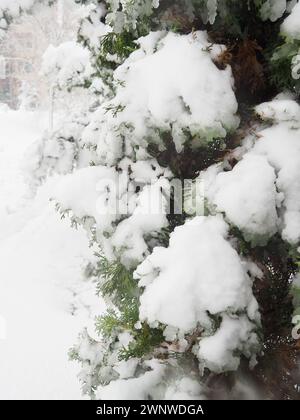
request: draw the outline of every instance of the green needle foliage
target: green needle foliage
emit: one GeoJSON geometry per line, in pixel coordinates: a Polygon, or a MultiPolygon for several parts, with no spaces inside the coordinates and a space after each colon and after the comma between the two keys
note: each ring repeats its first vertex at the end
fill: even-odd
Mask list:
{"type": "Polygon", "coordinates": [[[163,342],[163,328],[151,328],[145,323],[139,323],[139,295],[140,291],[136,282],[133,278],[132,272],[127,270],[120,262],[110,262],[103,256],[98,254],[99,260],[96,272],[99,277],[97,288],[97,293],[102,296],[107,297],[115,305],[116,309],[111,308],[104,314],[98,317],[95,324],[97,333],[105,338],[116,337],[122,332],[127,331],[131,334],[133,339],[126,348],[124,347],[119,350],[118,360],[128,360],[133,357],[140,357],[147,356],[153,349],[156,346],[163,342]]]}

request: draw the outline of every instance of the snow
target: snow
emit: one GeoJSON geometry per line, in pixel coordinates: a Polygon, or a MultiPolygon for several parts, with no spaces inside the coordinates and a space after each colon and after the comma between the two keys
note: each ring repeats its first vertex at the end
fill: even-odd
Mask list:
{"type": "Polygon", "coordinates": [[[119,258],[124,265],[129,268],[142,261],[148,252],[148,246],[145,240],[146,236],[158,231],[167,226],[167,215],[168,202],[167,198],[169,190],[169,179],[158,179],[160,174],[167,173],[153,160],[130,164],[131,178],[128,171],[129,163],[126,158],[119,163],[119,172],[114,168],[103,166],[93,166],[80,169],[64,177],[55,190],[52,197],[60,206],[62,210],[72,209],[73,215],[78,218],[88,217],[93,219],[96,224],[97,239],[107,258],[112,259],[119,258]],[[140,188],[139,192],[135,194],[136,186],[140,188]]]}
{"type": "Polygon", "coordinates": [[[200,339],[198,354],[197,355],[200,361],[203,361],[203,366],[208,368],[212,371],[216,372],[220,372],[233,370],[237,370],[240,362],[239,356],[241,352],[246,356],[251,357],[254,348],[259,349],[259,343],[253,325],[245,315],[238,318],[232,318],[226,315],[225,315],[222,320],[220,327],[214,335],[200,339]]]}
{"type": "Polygon", "coordinates": [[[165,397],[166,400],[204,400],[206,399],[202,392],[202,388],[199,382],[188,377],[184,377],[177,380],[166,390],[165,397]]]}
{"type": "MultiPolygon", "coordinates": [[[[179,360],[141,358],[119,361],[119,351],[135,340],[135,334],[122,328],[111,337],[100,338],[94,331],[93,318],[104,310],[104,302],[95,295],[95,283],[88,277],[86,267],[95,260],[89,239],[94,239],[108,259],[120,262],[128,269],[136,269],[134,275],[141,292],[139,320],[135,325],[137,331],[145,321],[152,327],[161,326],[166,341],[158,351],[185,353],[191,343],[186,334],[193,334],[192,351],[198,360],[200,371],[207,368],[216,373],[238,369],[242,355],[248,358],[252,367],[259,347],[260,314],[252,289],[254,279],[263,277],[255,263],[238,254],[237,241],[230,228],[235,225],[253,245],[263,245],[278,231],[286,241],[296,244],[300,240],[299,105],[290,98],[282,96],[255,109],[261,120],[240,149],[232,154],[239,161],[232,167],[230,161],[214,165],[199,176],[207,183],[209,215],[190,218],[171,233],[168,247],[158,246],[169,224],[167,216],[171,175],[170,170],[162,168],[150,153],[149,144],[154,143],[161,152],[172,138],[178,153],[187,145],[194,150],[216,139],[224,138],[239,126],[238,108],[231,68],[220,69],[215,62],[226,49],[223,45],[211,44],[207,33],[200,31],[185,35],[163,31],[152,32],[136,41],[136,49],[115,71],[99,67],[101,56],[99,39],[113,30],[141,33],[139,24],[161,4],[158,0],[108,0],[104,5],[88,5],[78,12],[79,37],[88,50],[73,40],[48,48],[44,56],[43,70],[55,91],[60,118],[59,128],[41,135],[46,124],[46,114],[1,109],[0,170],[0,253],[2,261],[0,268],[0,398],[43,399],[81,399],[80,385],[76,377],[79,367],[68,361],[67,353],[81,330],[79,343],[72,351],[83,361],[79,377],[87,394],[97,388],[96,397],[108,399],[204,398],[204,387],[191,376],[182,376],[179,360]],[[31,167],[36,183],[34,192],[22,180],[20,167],[31,167]],[[97,59],[99,72],[85,95],[80,87],[93,77],[92,61],[97,59]],[[59,220],[66,212],[79,227],[71,230],[69,218],[59,220]],[[62,91],[75,87],[68,96],[62,91]],[[103,23],[107,7],[106,19],[110,27],[103,23]]],[[[0,27],[5,29],[8,19],[35,4],[33,0],[0,1],[0,27]]],[[[286,0],[265,0],[261,10],[262,18],[274,21],[283,15],[287,6],[286,0]]],[[[217,0],[208,0],[200,7],[206,9],[202,20],[213,23],[218,12],[225,13],[227,6],[217,0]]],[[[193,207],[188,203],[197,187],[194,179],[184,194],[185,208],[193,207]]],[[[295,32],[292,23],[298,4],[283,25],[295,32]]],[[[104,58],[116,65],[123,61],[120,57],[108,55],[104,58]]]]}
{"type": "Polygon", "coordinates": [[[20,8],[24,10],[30,9],[36,1],[37,0],[0,0],[0,9],[7,11],[13,16],[18,16],[20,8]]]}
{"type": "Polygon", "coordinates": [[[140,319],[153,325],[158,322],[177,328],[182,333],[189,333],[199,324],[208,330],[211,326],[211,319],[209,315],[221,314],[227,311],[235,313],[245,311],[252,320],[258,320],[257,303],[252,293],[252,281],[237,253],[227,240],[228,226],[219,216],[199,216],[187,222],[182,226],[177,227],[171,235],[169,248],[156,247],[143,263],[138,266],[135,272],[135,278],[139,279],[139,285],[145,289],[140,299],[140,319]]]}
{"type": "Polygon", "coordinates": [[[278,225],[277,208],[276,208],[279,197],[275,187],[276,176],[274,168],[269,164],[265,157],[254,155],[246,155],[231,171],[218,173],[214,185],[209,192],[210,199],[216,206],[218,211],[225,213],[228,220],[242,231],[247,239],[256,242],[267,242],[270,237],[277,232],[278,225]]]}
{"type": "Polygon", "coordinates": [[[267,104],[263,104],[255,110],[262,115],[266,115],[266,109],[273,120],[273,125],[258,132],[258,139],[249,153],[258,154],[264,156],[273,167],[277,174],[276,184],[277,190],[282,194],[282,202],[278,205],[281,218],[281,232],[283,239],[293,244],[297,243],[300,239],[300,143],[299,106],[296,102],[276,99],[267,104]]]}
{"type": "Polygon", "coordinates": [[[163,375],[165,370],[165,366],[157,361],[153,360],[145,363],[152,369],[137,377],[129,379],[119,379],[112,382],[108,385],[103,387],[99,387],[97,391],[97,399],[118,400],[148,400],[150,395],[153,399],[158,399],[154,397],[159,395],[159,387],[161,386],[163,375]]]}
{"type": "Polygon", "coordinates": [[[265,20],[269,19],[273,22],[277,21],[284,13],[286,9],[287,5],[287,1],[285,0],[266,0],[262,5],[260,11],[263,20],[265,20]]]}
{"type": "MultiPolygon", "coordinates": [[[[101,68],[85,96],[79,88],[92,78],[92,60],[99,57],[99,39],[112,31],[144,32],[137,26],[161,4],[158,0],[108,0],[105,6],[88,5],[78,12],[79,36],[89,50],[72,41],[48,48],[44,56],[43,71],[55,88],[56,98],[69,103],[70,115],[60,109],[61,127],[41,137],[46,123],[46,114],[34,112],[0,110],[0,253],[2,261],[0,268],[0,398],[43,399],[81,399],[80,385],[76,377],[79,367],[68,361],[67,353],[82,328],[79,345],[74,350],[83,361],[79,376],[86,392],[97,388],[96,397],[102,399],[148,399],[163,398],[194,399],[203,398],[204,388],[191,377],[178,375],[179,361],[134,358],[126,362],[118,360],[118,352],[134,341],[134,334],[126,329],[103,341],[93,330],[93,318],[104,310],[104,302],[95,296],[95,284],[86,275],[85,266],[94,261],[93,248],[89,248],[89,238],[95,239],[106,258],[120,262],[128,269],[135,269],[134,276],[141,290],[139,320],[135,325],[137,330],[146,322],[152,327],[160,326],[167,341],[159,351],[169,346],[169,351],[185,352],[190,343],[186,333],[196,337],[191,350],[199,362],[200,371],[207,368],[216,373],[238,370],[242,354],[254,365],[259,346],[260,316],[252,288],[254,279],[263,277],[258,265],[238,254],[237,241],[230,229],[235,225],[252,245],[265,245],[276,232],[293,245],[300,241],[300,107],[292,97],[281,95],[274,100],[257,106],[255,110],[260,119],[240,148],[233,153],[233,159],[212,166],[200,175],[207,188],[207,208],[212,215],[192,217],[172,232],[168,247],[157,246],[163,229],[168,227],[167,212],[171,173],[150,156],[149,144],[155,143],[160,152],[166,148],[167,138],[172,139],[178,153],[188,144],[194,150],[216,139],[224,138],[239,126],[238,109],[231,68],[220,69],[215,62],[226,46],[211,43],[206,32],[200,31],[185,35],[163,31],[152,32],[136,41],[136,50],[114,71],[101,68]],[[34,192],[24,182],[19,168],[32,166],[37,182],[46,181],[34,192]],[[67,212],[78,225],[78,230],[71,229],[69,219],[60,220],[55,203],[63,216],[67,212]],[[58,91],[76,87],[71,96],[58,91]],[[108,6],[108,26],[102,22],[108,6]],[[173,368],[177,375],[169,375],[173,368]]],[[[0,0],[0,31],[6,28],[8,19],[33,6],[35,0],[0,0]]],[[[262,20],[277,21],[292,4],[284,0],[265,0],[259,3],[262,20]]],[[[299,3],[282,25],[282,34],[299,40],[299,3]]],[[[203,21],[214,22],[218,12],[225,13],[227,6],[217,0],[203,2],[203,21]]],[[[188,201],[196,188],[194,179],[184,194],[185,208],[190,208],[188,201]]],[[[122,58],[108,55],[105,59],[115,64],[122,62],[122,58]]]]}
{"type": "Polygon", "coordinates": [[[65,176],[61,181],[56,189],[53,197],[61,206],[64,210],[71,209],[76,216],[80,218],[86,216],[93,217],[96,221],[101,231],[107,231],[110,227],[111,223],[116,219],[116,208],[113,207],[113,196],[110,202],[110,196],[117,190],[113,189],[117,184],[117,173],[114,168],[109,168],[102,166],[93,166],[80,169],[71,174],[65,176]]]}
{"type": "Polygon", "coordinates": [[[282,230],[282,235],[284,239],[292,243],[297,243],[300,238],[300,140],[300,130],[293,128],[286,124],[279,124],[261,131],[260,134],[261,138],[255,145],[252,151],[254,153],[264,155],[275,169],[277,173],[276,185],[279,192],[283,193],[284,198],[281,205],[283,229],[282,230]]]}
{"type": "Polygon", "coordinates": [[[144,362],[144,367],[148,370],[137,377],[132,376],[125,379],[119,379],[112,382],[108,385],[99,387],[97,391],[97,397],[101,399],[114,400],[145,400],[149,399],[172,400],[201,400],[206,399],[203,391],[204,387],[197,381],[187,376],[170,378],[165,365],[154,359],[144,362]]]}
{"type": "Polygon", "coordinates": [[[1,218],[6,215],[17,209],[22,202],[26,201],[26,196],[30,196],[30,192],[24,181],[20,169],[22,162],[22,158],[28,146],[40,136],[44,128],[47,117],[45,114],[37,114],[33,112],[21,112],[17,114],[13,111],[0,109],[0,125],[1,129],[0,146],[0,212],[1,218]]]}
{"type": "Polygon", "coordinates": [[[218,0],[207,0],[208,18],[209,23],[213,24],[217,15],[217,12],[218,0]]]}
{"type": "Polygon", "coordinates": [[[107,3],[109,12],[106,17],[106,22],[114,28],[114,32],[119,33],[125,30],[136,29],[139,22],[145,18],[151,15],[154,9],[159,7],[159,0],[140,0],[137,2],[132,2],[132,0],[109,0],[105,3],[107,3]]]}
{"type": "Polygon", "coordinates": [[[133,377],[136,371],[136,370],[138,363],[138,359],[136,358],[132,358],[127,361],[120,361],[115,364],[114,369],[119,375],[120,380],[121,379],[127,379],[133,377]]]}
{"type": "MultiPolygon", "coordinates": [[[[192,136],[192,146],[196,147],[217,137],[225,137],[227,132],[237,127],[239,120],[236,115],[237,109],[237,103],[233,90],[233,81],[230,67],[220,71],[213,62],[214,58],[225,49],[219,45],[211,45],[208,40],[206,32],[198,32],[188,35],[180,35],[172,33],[153,32],[139,41],[141,48],[132,53],[129,57],[115,72],[115,80],[117,91],[114,99],[104,103],[97,113],[98,126],[93,128],[100,153],[104,155],[108,155],[110,164],[115,164],[122,152],[122,140],[124,136],[128,139],[125,145],[128,157],[131,148],[146,148],[149,142],[157,143],[163,148],[162,140],[159,134],[160,130],[171,132],[177,151],[181,151],[184,144],[188,139],[187,132],[192,136]]],[[[84,140],[88,143],[93,136],[90,131],[84,140]]]]}
{"type": "Polygon", "coordinates": [[[169,248],[155,247],[151,255],[135,270],[135,278],[139,279],[139,286],[144,288],[140,301],[140,320],[155,326],[158,322],[167,325],[167,336],[170,336],[170,327],[176,329],[179,337],[191,332],[197,327],[202,329],[203,335],[198,344],[194,346],[193,351],[197,357],[202,368],[208,367],[211,371],[218,372],[238,369],[241,353],[250,359],[259,349],[258,338],[255,331],[260,321],[258,310],[258,305],[252,293],[252,279],[249,275],[251,269],[239,256],[227,239],[228,231],[228,225],[218,216],[199,216],[176,228],[171,235],[169,248]],[[220,317],[222,321],[220,326],[216,328],[214,324],[214,316],[220,317]]]}
{"type": "MultiPolygon", "coordinates": [[[[6,319],[7,337],[0,345],[0,396],[4,399],[44,399],[81,398],[81,393],[77,377],[77,366],[73,366],[68,360],[67,352],[75,341],[78,333],[86,320],[86,314],[80,318],[72,316],[73,309],[72,305],[74,289],[79,281],[84,264],[83,252],[88,245],[84,234],[71,231],[68,223],[62,224],[56,213],[47,210],[20,231],[0,243],[0,250],[2,262],[0,270],[1,282],[1,295],[0,299],[1,315],[6,319]]],[[[90,289],[91,295],[95,291],[90,289]]],[[[74,305],[79,305],[74,301],[74,305]]]]}
{"type": "Polygon", "coordinates": [[[154,232],[158,232],[163,228],[168,226],[167,213],[168,201],[162,196],[162,191],[169,191],[169,185],[168,180],[162,179],[151,185],[144,187],[137,200],[136,207],[130,217],[122,221],[118,226],[112,238],[112,242],[113,246],[122,251],[120,257],[123,264],[128,267],[136,266],[136,263],[142,261],[148,253],[148,247],[144,237],[154,232]]]}
{"type": "Polygon", "coordinates": [[[281,99],[280,97],[270,102],[263,103],[257,106],[255,110],[259,117],[263,120],[269,120],[277,122],[292,121],[300,121],[300,105],[295,101],[291,99],[281,99]]]}
{"type": "Polygon", "coordinates": [[[281,31],[284,35],[293,39],[295,39],[300,40],[300,4],[298,1],[297,3],[293,8],[290,15],[285,19],[281,26],[281,31]]]}
{"type": "Polygon", "coordinates": [[[92,70],[90,62],[90,55],[88,50],[84,48],[79,44],[73,41],[61,43],[57,48],[50,44],[43,56],[42,73],[50,79],[55,80],[55,84],[61,89],[73,86],[83,85],[85,81],[91,76],[92,70]]]}
{"type": "Polygon", "coordinates": [[[87,40],[90,48],[96,51],[101,52],[99,47],[100,43],[100,39],[112,30],[109,26],[102,23],[100,19],[105,15],[105,10],[104,5],[100,3],[96,6],[91,4],[85,7],[86,15],[87,18],[82,20],[80,30],[80,36],[87,40]]]}
{"type": "Polygon", "coordinates": [[[209,46],[205,33],[198,32],[192,36],[180,36],[170,33],[163,38],[158,45],[158,51],[151,55],[146,55],[137,50],[117,71],[116,78],[126,83],[124,89],[120,88],[116,100],[127,107],[124,113],[125,120],[131,121],[134,115],[133,123],[139,133],[138,125],[147,119],[147,114],[155,121],[157,126],[167,129],[172,125],[177,149],[181,150],[183,141],[182,129],[189,128],[193,134],[202,131],[215,131],[222,136],[226,134],[225,128],[236,127],[236,102],[232,88],[231,72],[229,68],[223,71],[219,70],[212,62],[210,54],[204,50],[209,46]],[[138,95],[133,95],[133,91],[139,91],[138,95]],[[196,90],[198,95],[193,95],[196,90]]]}
{"type": "Polygon", "coordinates": [[[0,0],[0,37],[2,37],[4,33],[8,26],[7,17],[11,17],[14,18],[19,16],[21,12],[21,11],[25,11],[30,10],[30,8],[35,4],[33,3],[37,3],[37,0],[0,0]]]}
{"type": "Polygon", "coordinates": [[[52,180],[42,188],[34,199],[30,195],[20,173],[21,162],[27,147],[41,135],[45,125],[45,115],[18,111],[0,112],[1,137],[0,142],[1,216],[0,227],[0,253],[1,257],[0,276],[0,319],[5,321],[6,335],[0,342],[0,399],[81,399],[80,385],[77,378],[78,366],[69,362],[67,352],[76,340],[77,335],[83,326],[92,324],[92,318],[103,309],[103,302],[95,296],[94,285],[89,281],[83,281],[83,271],[87,263],[93,260],[92,250],[88,248],[88,241],[83,230],[73,230],[67,220],[62,221],[50,202],[49,197],[58,180],[52,180]]]}
{"type": "Polygon", "coordinates": [[[204,182],[206,198],[211,211],[224,213],[227,221],[241,230],[245,239],[255,245],[264,245],[270,237],[279,232],[283,239],[295,245],[300,239],[300,126],[299,122],[300,112],[300,106],[293,100],[281,95],[272,101],[258,105],[255,110],[261,119],[266,122],[255,128],[254,133],[244,139],[242,147],[236,149],[234,155],[239,161],[230,171],[227,165],[215,165],[202,172],[198,178],[204,182]]]}

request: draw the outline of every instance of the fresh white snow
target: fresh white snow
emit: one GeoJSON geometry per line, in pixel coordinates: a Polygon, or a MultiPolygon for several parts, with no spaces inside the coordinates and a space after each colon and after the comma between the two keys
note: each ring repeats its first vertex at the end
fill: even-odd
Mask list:
{"type": "Polygon", "coordinates": [[[81,328],[86,325],[93,316],[93,306],[98,315],[104,303],[95,296],[94,286],[91,282],[82,280],[84,267],[93,257],[84,231],[71,229],[69,220],[62,221],[48,199],[51,191],[55,188],[56,180],[51,180],[40,190],[35,198],[30,198],[29,191],[22,178],[21,169],[25,152],[29,145],[41,135],[47,120],[45,114],[16,111],[0,112],[1,135],[0,140],[0,221],[0,327],[2,326],[0,333],[0,399],[81,399],[80,385],[77,376],[79,365],[69,362],[67,352],[74,343],[81,328]]]}
{"type": "Polygon", "coordinates": [[[64,177],[52,194],[53,199],[59,204],[62,210],[72,209],[72,213],[79,218],[88,217],[95,221],[96,232],[98,242],[108,258],[113,259],[117,256],[126,267],[133,267],[143,260],[148,253],[148,248],[145,240],[145,236],[158,231],[167,225],[167,213],[168,201],[163,194],[167,194],[170,188],[168,179],[157,177],[162,174],[168,175],[168,171],[166,171],[152,160],[138,162],[130,165],[131,177],[128,176],[129,161],[125,158],[119,164],[119,168],[123,171],[118,173],[114,168],[103,166],[92,166],[80,169],[64,177]],[[141,191],[136,194],[135,189],[138,180],[141,191]],[[124,216],[129,216],[123,220],[124,216]]]}
{"type": "Polygon", "coordinates": [[[6,110],[3,106],[0,111],[0,203],[0,212],[1,218],[13,211],[21,204],[30,193],[21,173],[20,169],[22,158],[27,148],[32,142],[38,138],[44,128],[48,117],[42,113],[38,115],[32,112],[22,112],[17,113],[13,111],[6,110]]]}
{"type": "Polygon", "coordinates": [[[61,43],[57,48],[50,44],[43,56],[42,73],[55,81],[58,87],[62,89],[68,87],[69,84],[78,85],[83,84],[91,76],[92,70],[90,62],[89,51],[81,46],[81,45],[73,41],[61,43]]]}
{"type": "Polygon", "coordinates": [[[169,248],[158,247],[154,248],[153,253],[140,264],[135,272],[135,277],[140,280],[139,285],[145,288],[140,300],[140,319],[154,325],[159,322],[173,328],[175,333],[177,328],[179,337],[191,331],[200,325],[204,332],[204,338],[199,341],[199,350],[195,346],[194,351],[198,356],[200,363],[214,371],[219,372],[228,369],[233,370],[238,368],[239,360],[234,354],[236,347],[248,357],[258,344],[255,332],[255,323],[259,323],[258,305],[252,293],[252,281],[247,272],[249,268],[243,262],[227,240],[228,226],[219,216],[199,216],[187,222],[183,226],[177,227],[171,235],[169,248]],[[213,315],[222,316],[222,322],[215,332],[212,319],[213,315]],[[246,315],[235,315],[238,313],[246,315]],[[213,354],[211,348],[215,349],[213,354]]]}
{"type": "Polygon", "coordinates": [[[281,26],[281,30],[283,34],[291,38],[296,39],[300,39],[300,4],[298,1],[297,3],[293,8],[291,14],[286,18],[281,26]]]}
{"type": "Polygon", "coordinates": [[[218,69],[213,60],[224,51],[224,46],[210,43],[206,31],[199,31],[188,35],[160,32],[153,32],[137,41],[141,48],[133,52],[115,72],[116,95],[112,100],[104,102],[95,115],[95,121],[88,126],[83,136],[85,143],[98,143],[102,161],[114,165],[122,155],[122,141],[123,135],[127,138],[126,143],[127,156],[137,153],[138,160],[145,158],[139,149],[145,150],[149,141],[163,147],[159,131],[170,132],[178,152],[182,151],[184,144],[188,139],[187,132],[191,134],[193,146],[198,147],[212,139],[225,137],[228,131],[233,130],[238,126],[237,103],[234,92],[231,68],[227,67],[223,70],[218,69]]]}
{"type": "Polygon", "coordinates": [[[275,185],[276,178],[275,171],[263,156],[247,155],[231,171],[219,173],[216,178],[215,184],[210,192],[211,199],[216,206],[218,211],[225,212],[228,219],[242,231],[249,240],[266,241],[277,232],[277,228],[278,220],[276,207],[278,196],[275,185]]]}

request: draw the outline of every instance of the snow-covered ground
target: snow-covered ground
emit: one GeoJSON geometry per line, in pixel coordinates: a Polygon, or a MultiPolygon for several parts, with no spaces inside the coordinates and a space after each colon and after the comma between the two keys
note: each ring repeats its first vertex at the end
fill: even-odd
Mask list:
{"type": "Polygon", "coordinates": [[[0,111],[0,373],[0,399],[81,399],[80,385],[77,376],[79,365],[69,362],[67,353],[84,325],[91,324],[95,312],[99,313],[104,304],[95,296],[93,283],[83,280],[82,272],[86,264],[92,258],[92,251],[88,249],[86,236],[83,231],[72,229],[68,220],[62,221],[48,199],[57,181],[49,182],[41,188],[36,197],[30,199],[29,190],[23,179],[21,171],[26,150],[41,134],[47,123],[47,115],[40,113],[33,113],[17,111],[0,111]]]}

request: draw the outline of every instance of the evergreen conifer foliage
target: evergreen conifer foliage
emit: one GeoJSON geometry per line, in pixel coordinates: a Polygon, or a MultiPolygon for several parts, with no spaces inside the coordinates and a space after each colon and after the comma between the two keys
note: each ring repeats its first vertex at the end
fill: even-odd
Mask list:
{"type": "MultiPolygon", "coordinates": [[[[299,90],[300,2],[281,0],[176,0],[129,0],[109,1],[79,1],[86,10],[78,28],[78,37],[66,58],[63,45],[46,54],[45,71],[52,75],[56,68],[54,83],[59,92],[76,91],[89,98],[85,104],[77,103],[69,117],[69,131],[64,125],[41,142],[38,149],[39,159],[32,171],[32,176],[41,178],[56,172],[65,174],[53,199],[62,215],[68,214],[75,225],[80,224],[85,228],[92,244],[99,249],[98,261],[90,273],[97,281],[97,290],[107,301],[107,311],[96,319],[96,335],[84,329],[69,355],[83,365],[80,377],[84,392],[95,398],[124,399],[213,398],[266,398],[299,399],[299,379],[296,366],[299,361],[299,339],[292,336],[294,314],[299,314],[300,172],[300,119],[299,90]],[[201,215],[188,211],[188,204],[180,215],[176,214],[172,183],[175,179],[192,181],[183,192],[184,202],[191,198],[197,181],[205,186],[204,211],[201,215]],[[160,211],[149,212],[149,205],[159,203],[160,211]]],[[[8,15],[8,9],[4,7],[2,14],[8,15]]]]}

